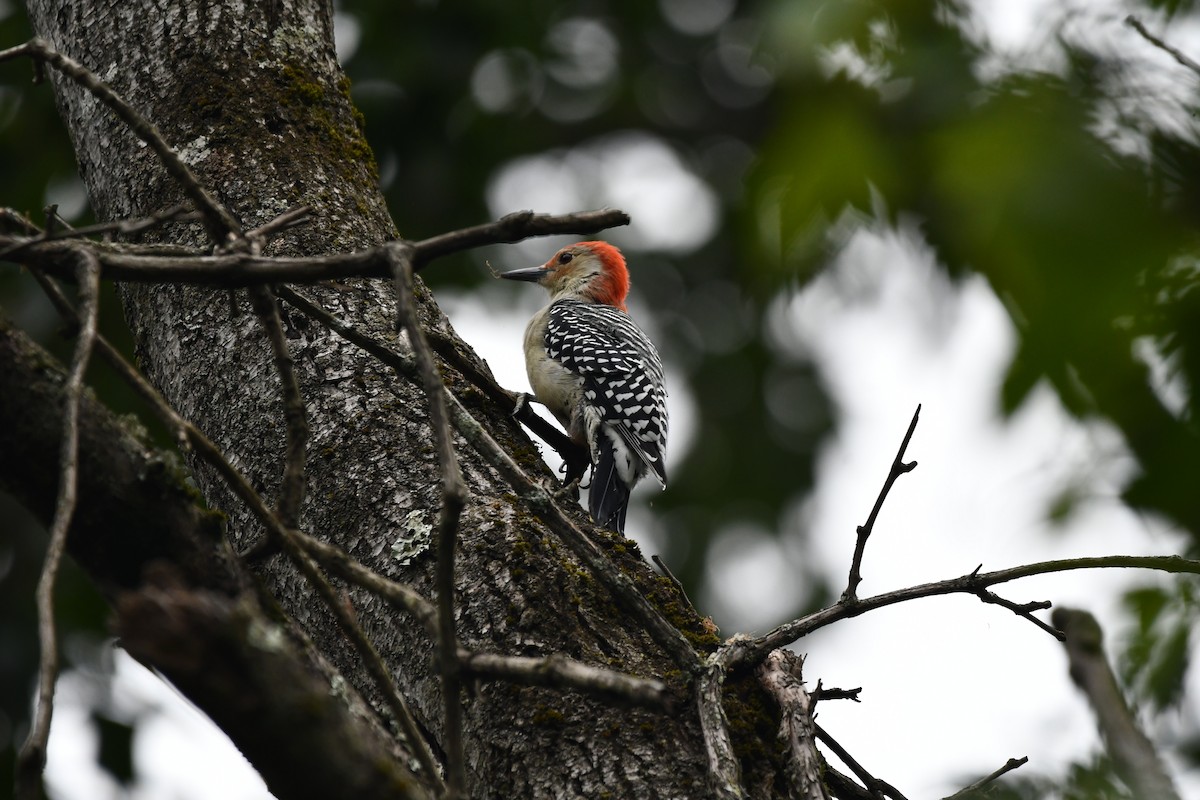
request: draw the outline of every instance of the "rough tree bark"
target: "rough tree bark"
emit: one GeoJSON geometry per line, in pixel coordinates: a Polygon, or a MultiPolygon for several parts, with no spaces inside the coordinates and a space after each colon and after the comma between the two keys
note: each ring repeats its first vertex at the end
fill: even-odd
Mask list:
{"type": "MultiPolygon", "coordinates": [[[[376,184],[375,167],[333,51],[331,7],[321,0],[157,3],[146,0],[97,0],[73,3],[29,1],[34,30],[58,49],[95,70],[151,120],[246,229],[300,203],[314,207],[313,222],[276,240],[268,252],[282,256],[327,253],[375,245],[397,234],[376,184]]],[[[281,308],[309,417],[308,488],[299,527],[340,546],[383,575],[405,581],[432,597],[433,563],[428,537],[436,522],[441,486],[425,397],[421,389],[282,303],[281,308]]],[[[464,647],[520,655],[561,654],[683,686],[685,679],[666,656],[513,495],[508,487],[467,442],[455,438],[471,497],[461,522],[457,626],[464,647]]],[[[693,707],[673,716],[619,708],[574,694],[494,683],[479,686],[463,698],[469,794],[474,797],[695,797],[705,795],[706,753],[693,707]]],[[[139,364],[181,413],[198,424],[273,503],[280,483],[285,436],[279,384],[266,338],[243,293],[159,285],[126,285],[121,290],[126,318],[136,337],[139,364]]],[[[80,88],[54,77],[54,88],[95,212],[105,221],[161,211],[183,199],[152,153],[80,88]]],[[[421,626],[367,593],[351,589],[346,594],[438,751],[442,712],[433,645],[421,626]]],[[[278,555],[255,568],[255,576],[323,655],[385,717],[378,694],[332,618],[288,561],[278,555]]],[[[393,292],[382,281],[306,287],[302,292],[359,329],[396,343],[393,292]]],[[[487,406],[462,378],[443,366],[444,378],[495,436],[529,471],[546,470],[503,410],[487,406]]],[[[190,464],[208,504],[228,514],[228,537],[239,550],[259,540],[263,530],[209,468],[190,464]]],[[[454,336],[428,291],[417,285],[419,312],[426,329],[454,336]]],[[[170,240],[198,246],[205,242],[199,226],[176,225],[170,240]]],[[[215,695],[191,694],[216,720],[231,713],[215,695]]],[[[623,561],[644,587],[655,581],[633,551],[623,561]]],[[[229,731],[253,760],[255,734],[229,731]]],[[[762,771],[754,780],[764,797],[776,793],[762,771]]],[[[189,574],[195,592],[221,589],[189,574]]],[[[297,790],[267,778],[281,798],[297,790]]],[[[773,723],[762,714],[767,742],[774,736],[773,723]]],[[[140,654],[153,663],[153,647],[140,654]]]]}
{"type": "MultiPolygon", "coordinates": [[[[361,698],[349,690],[336,697],[328,689],[334,673],[303,636],[287,636],[272,612],[273,601],[258,594],[222,536],[221,514],[201,508],[182,478],[175,459],[145,442],[137,429],[85,395],[81,408],[79,506],[70,533],[70,554],[85,567],[117,611],[123,646],[139,659],[159,669],[214,718],[250,758],[279,797],[353,795],[357,797],[424,796],[390,738],[361,698]]],[[[44,351],[0,315],[0,452],[20,470],[4,473],[1,484],[44,520],[53,515],[58,466],[44,454],[56,452],[63,424],[65,374],[44,351]]]]}

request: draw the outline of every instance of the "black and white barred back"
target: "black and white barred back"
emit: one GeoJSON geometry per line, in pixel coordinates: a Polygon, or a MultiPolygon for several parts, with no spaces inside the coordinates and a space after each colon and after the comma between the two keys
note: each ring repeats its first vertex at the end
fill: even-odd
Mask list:
{"type": "Polygon", "coordinates": [[[548,356],[582,378],[587,432],[595,466],[589,505],[596,522],[622,531],[629,490],[648,471],[653,471],[663,487],[667,484],[664,457],[668,427],[665,381],[661,360],[653,345],[628,314],[612,306],[562,299],[550,305],[545,341],[548,356]]]}

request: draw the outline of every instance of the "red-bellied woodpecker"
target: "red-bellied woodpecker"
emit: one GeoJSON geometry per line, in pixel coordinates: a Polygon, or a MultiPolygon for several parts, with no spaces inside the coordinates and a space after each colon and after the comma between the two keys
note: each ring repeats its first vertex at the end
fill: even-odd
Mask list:
{"type": "Polygon", "coordinates": [[[573,440],[589,449],[593,469],[588,509],[596,523],[622,533],[631,488],[648,472],[653,472],[663,487],[667,486],[664,459],[668,426],[663,368],[657,350],[628,314],[625,303],[630,283],[625,261],[617,248],[601,241],[580,242],[562,249],[542,266],[501,273],[501,277],[539,283],[550,291],[550,303],[533,316],[526,329],[524,343],[527,372],[536,399],[548,407],[573,440]]]}

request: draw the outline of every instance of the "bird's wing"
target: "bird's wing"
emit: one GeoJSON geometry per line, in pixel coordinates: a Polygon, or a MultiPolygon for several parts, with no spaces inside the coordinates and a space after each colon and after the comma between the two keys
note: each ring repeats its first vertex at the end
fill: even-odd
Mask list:
{"type": "Polygon", "coordinates": [[[612,306],[565,300],[554,303],[550,309],[546,339],[547,355],[584,379],[585,399],[599,411],[602,419],[621,435],[665,486],[666,478],[663,456],[667,434],[666,394],[662,362],[653,345],[628,314],[612,306]]]}

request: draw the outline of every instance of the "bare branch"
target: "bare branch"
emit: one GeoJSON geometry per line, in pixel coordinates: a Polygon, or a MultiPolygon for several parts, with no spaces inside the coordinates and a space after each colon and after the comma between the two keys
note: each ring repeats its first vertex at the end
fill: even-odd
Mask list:
{"type": "Polygon", "coordinates": [[[616,208],[561,215],[537,214],[529,210],[509,214],[494,222],[458,230],[423,240],[414,244],[413,266],[417,272],[432,260],[454,253],[487,245],[518,242],[531,237],[564,234],[589,234],[614,227],[629,225],[630,217],[616,208]]]}
{"type": "Polygon", "coordinates": [[[857,537],[847,587],[842,595],[841,602],[854,603],[857,598],[856,592],[861,579],[861,566],[866,544],[882,506],[892,486],[901,475],[911,471],[917,466],[916,462],[903,463],[903,457],[918,421],[921,406],[918,405],[903,440],[890,468],[889,473],[865,524],[857,528],[857,537]]]}
{"type": "Polygon", "coordinates": [[[1064,638],[1062,632],[1034,616],[1032,612],[1038,610],[1048,610],[1053,604],[1049,601],[1036,601],[1020,604],[1006,599],[986,589],[980,589],[976,594],[983,602],[998,605],[1011,611],[1015,614],[1027,620],[1060,641],[1064,638]]]}
{"type": "Polygon", "coordinates": [[[675,704],[665,684],[658,680],[643,678],[590,665],[555,654],[544,658],[521,657],[472,652],[459,650],[459,661],[463,669],[474,678],[488,680],[501,680],[521,685],[546,687],[579,692],[628,706],[641,706],[663,711],[673,710],[675,704]]]}
{"type": "Polygon", "coordinates": [[[1029,760],[1027,756],[1019,758],[1010,758],[1003,766],[977,781],[947,797],[943,800],[963,800],[983,788],[992,783],[1004,775],[1026,764],[1029,760]]]}
{"type": "MultiPolygon", "coordinates": [[[[84,239],[91,236],[115,234],[125,236],[134,236],[172,221],[199,221],[203,218],[186,205],[179,205],[142,219],[130,219],[75,228],[68,226],[63,230],[47,230],[35,236],[18,241],[0,250],[0,259],[12,260],[25,249],[40,242],[59,241],[70,239],[84,239]]],[[[7,219],[14,219],[15,212],[5,209],[7,219]]],[[[56,214],[55,219],[64,222],[56,214]]]]}
{"type": "Polygon", "coordinates": [[[55,685],[60,671],[54,605],[54,592],[72,518],[75,510],[77,491],[80,398],[84,388],[84,378],[97,335],[99,292],[99,270],[94,258],[83,256],[76,266],[82,318],[67,383],[64,389],[65,401],[63,437],[60,452],[60,475],[57,500],[46,554],[36,593],[40,650],[37,705],[33,725],[18,755],[16,769],[16,797],[35,799],[42,795],[42,778],[53,710],[55,685]]]}
{"type": "Polygon", "coordinates": [[[817,738],[832,750],[863,783],[870,795],[875,798],[890,797],[894,800],[907,800],[903,794],[892,785],[875,777],[864,768],[834,739],[818,724],[814,722],[813,726],[817,738]]]}
{"type": "Polygon", "coordinates": [[[851,618],[876,609],[921,598],[960,593],[978,595],[981,589],[1025,577],[1080,569],[1125,568],[1149,569],[1175,574],[1200,574],[1200,562],[1176,556],[1158,556],[1144,557],[1119,555],[1038,562],[988,573],[973,572],[956,578],[914,586],[847,603],[841,602],[780,626],[757,639],[732,641],[729,646],[739,651],[731,655],[728,662],[731,667],[755,666],[772,650],[785,646],[823,627],[843,619],[851,618]]]}
{"type": "Polygon", "coordinates": [[[407,333],[416,365],[430,408],[430,424],[436,441],[443,486],[441,512],[439,517],[435,585],[437,594],[439,669],[441,675],[444,719],[443,747],[446,752],[447,776],[446,797],[453,800],[464,796],[466,789],[465,753],[463,740],[461,694],[462,687],[454,616],[455,558],[459,521],[469,495],[454,448],[446,407],[445,388],[418,320],[413,295],[413,270],[409,250],[405,245],[393,244],[386,249],[391,264],[397,299],[397,311],[400,323],[407,333]]]}
{"type": "MultiPolygon", "coordinates": [[[[543,659],[472,652],[459,648],[458,659],[463,669],[477,679],[506,681],[519,684],[571,690],[634,706],[642,706],[670,711],[675,707],[666,686],[659,680],[642,678],[585,664],[555,655],[543,659]]],[[[365,567],[338,547],[296,531],[302,546],[325,567],[346,580],[386,599],[399,609],[412,614],[420,621],[434,642],[438,637],[438,612],[435,606],[409,586],[392,581],[365,567]]]]}
{"type": "Polygon", "coordinates": [[[28,217],[12,208],[4,207],[0,209],[0,229],[15,229],[27,236],[33,236],[42,233],[41,228],[34,223],[28,217]]]}
{"type": "Polygon", "coordinates": [[[19,246],[21,259],[56,276],[66,275],[61,265],[71,247],[91,247],[99,260],[103,279],[140,282],[179,283],[237,288],[267,283],[311,283],[360,277],[392,277],[386,248],[395,244],[410,246],[414,271],[418,271],[432,261],[470,246],[517,241],[528,237],[564,233],[590,233],[628,222],[628,216],[618,210],[562,215],[548,215],[521,212],[491,223],[416,242],[401,241],[356,252],[310,257],[266,257],[248,252],[219,252],[212,255],[180,253],[164,254],[159,250],[144,251],[127,245],[119,247],[90,242],[86,244],[26,237],[0,236],[0,252],[19,246]]]}
{"type": "Polygon", "coordinates": [[[203,217],[209,235],[215,245],[223,245],[241,236],[241,227],[225,207],[216,201],[201,184],[188,166],[163,138],[156,128],[101,79],[84,66],[55,50],[50,44],[38,37],[26,43],[0,52],[0,62],[20,57],[28,57],[51,66],[89,92],[108,108],[140,139],[147,144],[158,157],[171,177],[175,179],[203,217]]]}
{"type": "Polygon", "coordinates": [[[1092,614],[1080,610],[1061,608],[1055,610],[1051,620],[1066,634],[1065,644],[1071,678],[1084,694],[1096,715],[1098,727],[1118,773],[1135,796],[1147,800],[1179,800],[1179,795],[1150,739],[1146,736],[1126,701],[1104,653],[1102,629],[1092,614]]]}
{"type": "Polygon", "coordinates": [[[659,555],[656,554],[651,556],[652,561],[672,584],[678,593],[681,601],[690,609],[695,610],[694,606],[686,593],[683,583],[672,572],[659,555]]]}
{"type": "Polygon", "coordinates": [[[805,690],[802,678],[803,658],[787,650],[780,649],[770,653],[758,669],[758,676],[762,685],[775,700],[780,710],[780,724],[778,737],[785,745],[787,754],[786,771],[793,788],[793,796],[810,800],[830,800],[822,779],[822,760],[815,746],[815,734],[812,709],[814,704],[805,690]]]}
{"type": "Polygon", "coordinates": [[[853,689],[825,688],[818,681],[818,686],[811,694],[812,699],[814,704],[818,702],[829,700],[851,700],[856,703],[861,702],[859,695],[862,691],[862,687],[857,687],[853,689]]]}
{"type": "Polygon", "coordinates": [[[1139,34],[1151,44],[1169,54],[1181,65],[1200,75],[1200,64],[1176,48],[1150,33],[1139,19],[1135,15],[1130,15],[1125,18],[1125,23],[1136,30],[1139,34]]]}
{"type": "Polygon", "coordinates": [[[246,232],[246,238],[252,241],[256,240],[266,242],[277,234],[294,227],[305,224],[309,221],[313,209],[305,204],[287,210],[261,226],[246,232]]]}
{"type": "Polygon", "coordinates": [[[873,800],[876,796],[859,784],[852,778],[839,771],[826,761],[824,768],[825,779],[830,789],[831,794],[839,800],[873,800]]]}
{"type": "Polygon", "coordinates": [[[302,531],[293,531],[302,548],[324,567],[344,580],[382,597],[398,609],[410,613],[422,624],[432,641],[436,643],[438,635],[437,611],[433,604],[413,588],[389,579],[363,565],[337,546],[308,535],[302,531]]]}
{"type": "MultiPolygon", "coordinates": [[[[573,442],[559,429],[531,410],[528,404],[518,404],[518,394],[504,389],[491,377],[458,352],[452,341],[436,332],[427,332],[427,338],[436,353],[502,409],[513,412],[517,420],[553,448],[568,465],[581,461],[589,464],[586,450],[573,442]]],[[[387,365],[411,377],[409,363],[386,345],[342,322],[337,317],[289,287],[279,286],[276,293],[307,315],[374,356],[387,365]]]]}

